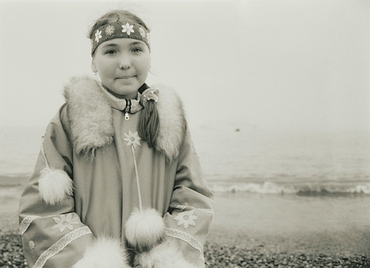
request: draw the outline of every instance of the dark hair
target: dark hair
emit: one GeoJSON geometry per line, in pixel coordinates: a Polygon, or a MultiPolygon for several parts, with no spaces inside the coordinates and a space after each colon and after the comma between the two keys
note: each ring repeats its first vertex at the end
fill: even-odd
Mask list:
{"type": "Polygon", "coordinates": [[[156,141],[159,134],[159,123],[160,121],[157,108],[157,103],[154,101],[149,101],[147,102],[143,102],[145,103],[145,107],[144,108],[141,112],[138,125],[138,133],[142,140],[146,141],[149,147],[151,148],[155,148],[156,146],[156,141]]]}
{"type": "MultiPolygon", "coordinates": [[[[147,102],[143,102],[145,106],[141,112],[139,121],[138,126],[138,133],[142,140],[146,141],[150,148],[156,148],[156,141],[159,134],[159,130],[160,126],[159,121],[159,117],[157,107],[157,103],[153,101],[149,101],[147,102]]],[[[87,37],[93,41],[95,31],[100,27],[107,24],[118,21],[123,22],[127,21],[138,24],[145,28],[149,33],[150,31],[144,21],[134,14],[128,11],[124,10],[114,10],[107,13],[102,16],[94,23],[89,32],[87,37]]],[[[145,84],[138,90],[142,91],[140,93],[146,89],[145,84]]]]}

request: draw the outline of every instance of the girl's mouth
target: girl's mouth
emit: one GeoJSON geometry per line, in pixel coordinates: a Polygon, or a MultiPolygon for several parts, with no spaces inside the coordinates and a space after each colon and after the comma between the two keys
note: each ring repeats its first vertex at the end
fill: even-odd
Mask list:
{"type": "Polygon", "coordinates": [[[116,80],[119,79],[128,79],[136,77],[134,76],[119,76],[121,77],[117,77],[116,80]]]}

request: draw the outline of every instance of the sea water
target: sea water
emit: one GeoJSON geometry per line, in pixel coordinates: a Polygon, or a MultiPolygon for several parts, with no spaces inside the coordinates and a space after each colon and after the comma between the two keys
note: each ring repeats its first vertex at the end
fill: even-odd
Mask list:
{"type": "MultiPolygon", "coordinates": [[[[323,195],[338,195],[355,194],[366,195],[370,194],[370,133],[349,131],[335,132],[309,131],[279,131],[263,129],[248,125],[241,126],[220,124],[214,125],[191,126],[192,137],[206,177],[211,187],[214,192],[246,192],[266,194],[323,195]]],[[[0,127],[0,178],[9,177],[30,176],[35,165],[45,127],[0,127]]]]}
{"type": "Polygon", "coordinates": [[[0,127],[0,179],[3,177],[26,177],[31,175],[36,162],[41,143],[41,138],[43,135],[46,127],[40,126],[36,127],[0,127]]]}
{"type": "Polygon", "coordinates": [[[370,194],[370,133],[366,132],[344,131],[333,131],[329,132],[317,131],[274,131],[250,126],[240,127],[220,125],[211,127],[198,127],[193,135],[200,158],[206,175],[209,179],[215,192],[237,192],[270,193],[310,195],[336,195],[359,194],[370,194]]]}

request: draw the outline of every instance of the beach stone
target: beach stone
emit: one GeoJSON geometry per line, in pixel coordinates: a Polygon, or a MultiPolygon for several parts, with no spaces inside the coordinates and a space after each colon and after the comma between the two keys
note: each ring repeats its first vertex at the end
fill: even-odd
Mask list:
{"type": "MultiPolygon", "coordinates": [[[[211,268],[242,268],[246,267],[251,268],[273,267],[282,268],[292,267],[296,268],[323,267],[350,268],[370,267],[370,256],[352,254],[341,257],[341,254],[334,253],[334,255],[324,254],[308,254],[289,252],[276,252],[267,250],[266,247],[257,247],[247,249],[241,245],[225,245],[221,247],[216,242],[207,242],[204,247],[206,267],[211,268]]],[[[16,233],[11,233],[7,234],[0,234],[0,267],[9,268],[26,268],[28,267],[23,254],[21,239],[20,235],[16,233]]]]}

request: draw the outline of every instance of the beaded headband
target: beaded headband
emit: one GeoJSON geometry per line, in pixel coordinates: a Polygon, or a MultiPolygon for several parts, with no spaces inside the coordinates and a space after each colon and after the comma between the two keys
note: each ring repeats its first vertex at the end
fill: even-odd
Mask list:
{"type": "Polygon", "coordinates": [[[108,24],[104,25],[98,28],[95,32],[94,39],[91,39],[92,43],[92,47],[91,54],[93,54],[97,47],[102,43],[109,40],[117,38],[127,38],[140,40],[144,42],[150,50],[150,34],[145,28],[138,24],[127,22],[123,23],[118,21],[108,24]]]}

